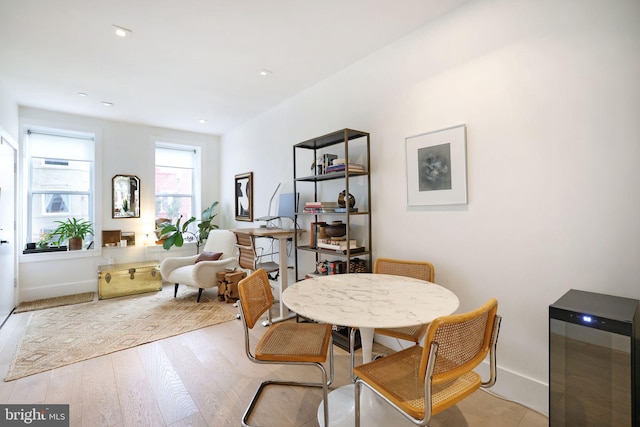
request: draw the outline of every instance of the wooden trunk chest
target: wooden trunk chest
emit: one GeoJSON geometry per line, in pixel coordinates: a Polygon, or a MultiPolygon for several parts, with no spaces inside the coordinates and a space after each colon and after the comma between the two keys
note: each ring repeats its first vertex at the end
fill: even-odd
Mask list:
{"type": "Polygon", "coordinates": [[[135,294],[162,290],[162,281],[159,269],[159,261],[145,261],[141,262],[121,264],[104,265],[98,266],[99,298],[102,299],[135,294]]]}

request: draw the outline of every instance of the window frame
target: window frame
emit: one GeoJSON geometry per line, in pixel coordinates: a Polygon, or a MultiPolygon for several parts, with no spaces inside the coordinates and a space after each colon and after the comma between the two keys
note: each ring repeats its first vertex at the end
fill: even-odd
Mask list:
{"type": "MultiPolygon", "coordinates": [[[[154,220],[157,221],[159,217],[156,207],[156,203],[159,197],[190,197],[191,199],[191,212],[187,217],[182,219],[182,224],[186,220],[191,217],[199,218],[199,213],[201,210],[201,191],[200,191],[202,179],[201,170],[201,162],[202,154],[201,147],[196,145],[172,143],[165,140],[156,140],[153,146],[154,158],[153,166],[154,174],[154,220]],[[156,182],[156,171],[158,167],[171,167],[177,169],[191,169],[191,194],[188,196],[183,193],[159,193],[156,182]],[[158,149],[171,150],[193,153],[193,158],[192,167],[177,166],[158,164],[158,149]]],[[[190,231],[195,232],[195,224],[191,224],[190,231]]],[[[169,218],[174,224],[177,218],[169,218]]]]}
{"type": "MultiPolygon", "coordinates": [[[[101,164],[97,161],[101,146],[101,132],[97,129],[80,128],[71,125],[53,126],[49,124],[43,125],[35,121],[28,120],[22,127],[23,153],[20,164],[21,170],[21,185],[23,189],[22,208],[22,221],[17,225],[20,232],[20,240],[24,243],[31,241],[34,224],[33,219],[34,212],[33,197],[40,194],[44,203],[47,194],[67,194],[71,196],[79,195],[88,197],[87,216],[93,225],[94,234],[92,248],[76,251],[62,251],[22,254],[20,256],[20,262],[36,262],[44,260],[91,257],[101,255],[101,214],[97,204],[101,197],[100,184],[101,164]],[[36,190],[32,189],[33,171],[32,159],[50,158],[41,154],[33,155],[33,144],[29,142],[29,133],[34,133],[56,137],[76,138],[80,140],[92,141],[91,160],[81,160],[89,163],[89,191],[79,191],[60,189],[49,191],[36,190]]],[[[79,159],[57,158],[51,157],[53,160],[74,161],[79,159]]],[[[56,213],[44,213],[43,216],[54,216],[56,213]]],[[[42,208],[47,209],[43,202],[42,208]]]]}

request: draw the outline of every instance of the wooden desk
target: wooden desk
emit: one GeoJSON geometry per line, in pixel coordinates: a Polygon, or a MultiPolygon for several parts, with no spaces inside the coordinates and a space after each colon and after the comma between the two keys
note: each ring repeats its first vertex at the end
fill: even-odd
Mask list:
{"type": "MultiPolygon", "coordinates": [[[[294,237],[295,232],[301,233],[305,230],[284,229],[269,227],[260,227],[258,228],[244,228],[232,230],[233,231],[248,233],[256,237],[272,238],[278,240],[279,244],[279,276],[280,284],[279,311],[279,315],[273,318],[272,322],[278,322],[295,317],[295,313],[291,313],[282,300],[282,295],[288,286],[288,261],[286,247],[287,239],[294,237]]],[[[262,326],[268,326],[266,320],[262,326]]]]}

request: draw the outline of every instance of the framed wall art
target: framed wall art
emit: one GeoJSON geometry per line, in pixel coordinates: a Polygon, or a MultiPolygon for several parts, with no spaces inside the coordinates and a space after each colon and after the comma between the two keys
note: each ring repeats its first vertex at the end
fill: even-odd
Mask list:
{"type": "Polygon", "coordinates": [[[407,206],[435,205],[467,204],[466,150],[466,125],[462,124],[444,129],[405,138],[405,148],[407,191],[407,206]]]}
{"type": "Polygon", "coordinates": [[[253,221],[253,172],[248,172],[250,173],[240,174],[235,176],[235,219],[239,221],[253,221]]]}

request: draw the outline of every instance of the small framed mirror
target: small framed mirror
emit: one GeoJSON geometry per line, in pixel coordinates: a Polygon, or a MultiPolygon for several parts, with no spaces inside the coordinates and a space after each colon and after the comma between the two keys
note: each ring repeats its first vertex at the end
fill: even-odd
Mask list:
{"type": "Polygon", "coordinates": [[[140,181],[138,177],[133,175],[115,175],[112,180],[112,218],[140,218],[140,202],[139,198],[140,190],[140,181]]]}

